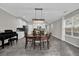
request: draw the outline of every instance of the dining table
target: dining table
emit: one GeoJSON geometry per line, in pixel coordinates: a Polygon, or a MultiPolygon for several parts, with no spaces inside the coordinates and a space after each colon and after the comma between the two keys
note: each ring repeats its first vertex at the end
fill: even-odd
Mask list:
{"type": "Polygon", "coordinates": [[[41,42],[42,38],[47,38],[47,36],[45,35],[34,35],[36,36],[32,35],[26,35],[25,38],[26,38],[25,45],[25,49],[27,47],[28,41],[29,40],[31,39],[32,40],[34,44],[34,49],[35,47],[35,41],[38,40],[39,40],[40,44],[40,50],[41,48],[41,42]]]}

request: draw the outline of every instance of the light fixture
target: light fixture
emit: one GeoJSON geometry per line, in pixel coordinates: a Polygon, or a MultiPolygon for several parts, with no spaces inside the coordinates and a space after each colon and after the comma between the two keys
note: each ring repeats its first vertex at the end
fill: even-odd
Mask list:
{"type": "Polygon", "coordinates": [[[32,22],[35,24],[41,24],[45,23],[45,19],[32,19],[32,22]]]}
{"type": "Polygon", "coordinates": [[[42,19],[42,12],[43,8],[35,8],[35,19],[32,19],[33,24],[41,24],[45,23],[45,19],[42,19]],[[36,18],[36,11],[41,11],[41,18],[40,19],[36,18]]]}

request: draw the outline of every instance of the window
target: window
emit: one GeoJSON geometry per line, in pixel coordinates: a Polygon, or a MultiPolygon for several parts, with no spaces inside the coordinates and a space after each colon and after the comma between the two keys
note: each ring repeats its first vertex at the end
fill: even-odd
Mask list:
{"type": "Polygon", "coordinates": [[[79,37],[79,15],[78,17],[79,13],[78,15],[74,15],[73,17],[66,19],[65,20],[65,33],[66,35],[70,35],[74,37],[79,37]]]}
{"type": "Polygon", "coordinates": [[[65,28],[65,32],[67,35],[71,35],[72,33],[71,34],[72,30],[72,20],[68,19],[65,21],[65,26],[66,24],[65,28]]]}
{"type": "Polygon", "coordinates": [[[75,36],[79,37],[79,18],[78,20],[77,18],[73,20],[73,36],[75,36]]]}

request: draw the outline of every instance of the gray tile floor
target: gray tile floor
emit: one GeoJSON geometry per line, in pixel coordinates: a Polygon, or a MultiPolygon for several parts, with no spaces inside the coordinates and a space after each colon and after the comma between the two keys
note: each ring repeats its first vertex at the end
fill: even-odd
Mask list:
{"type": "Polygon", "coordinates": [[[41,49],[43,50],[40,50],[39,47],[36,47],[35,51],[31,46],[30,48],[30,43],[27,49],[24,48],[25,43],[25,39],[23,38],[24,39],[19,39],[18,43],[13,45],[14,46],[7,46],[3,49],[0,50],[0,55],[3,56],[78,56],[79,54],[79,48],[77,48],[69,44],[58,39],[54,37],[51,37],[50,42],[50,49],[45,48],[47,47],[41,49]]]}

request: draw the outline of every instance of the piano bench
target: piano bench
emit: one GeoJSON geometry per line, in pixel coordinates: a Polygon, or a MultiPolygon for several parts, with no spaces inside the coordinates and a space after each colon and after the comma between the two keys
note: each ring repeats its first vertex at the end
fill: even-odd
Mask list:
{"type": "Polygon", "coordinates": [[[17,38],[11,38],[7,41],[10,43],[8,44],[12,46],[13,44],[15,40],[17,44],[17,38]]]}

